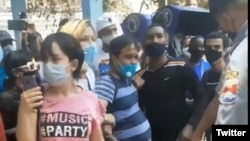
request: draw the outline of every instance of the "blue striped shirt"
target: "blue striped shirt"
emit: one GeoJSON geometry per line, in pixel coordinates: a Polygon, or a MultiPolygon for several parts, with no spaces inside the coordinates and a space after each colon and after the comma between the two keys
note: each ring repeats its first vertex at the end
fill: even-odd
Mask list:
{"type": "Polygon", "coordinates": [[[144,114],[141,110],[138,104],[138,97],[136,88],[132,85],[129,85],[124,81],[114,78],[110,78],[112,77],[107,75],[105,76],[101,76],[99,80],[97,80],[96,85],[95,92],[99,97],[101,99],[105,100],[109,102],[109,109],[110,111],[114,116],[116,120],[116,125],[114,129],[114,136],[120,141],[149,141],[151,138],[151,132],[149,123],[144,114]]]}

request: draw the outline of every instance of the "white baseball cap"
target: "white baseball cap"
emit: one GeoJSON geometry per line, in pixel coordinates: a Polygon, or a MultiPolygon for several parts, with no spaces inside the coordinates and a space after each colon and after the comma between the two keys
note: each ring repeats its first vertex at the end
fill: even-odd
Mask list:
{"type": "Polygon", "coordinates": [[[105,28],[106,28],[112,25],[117,25],[118,21],[117,17],[116,17],[115,13],[105,13],[97,20],[96,24],[97,32],[98,32],[104,29],[105,28]]]}

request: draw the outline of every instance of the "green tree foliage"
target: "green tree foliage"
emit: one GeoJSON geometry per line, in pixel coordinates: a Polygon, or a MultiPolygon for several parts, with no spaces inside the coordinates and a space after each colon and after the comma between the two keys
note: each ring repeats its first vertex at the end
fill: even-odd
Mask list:
{"type": "Polygon", "coordinates": [[[104,12],[113,12],[117,13],[120,17],[122,19],[126,17],[128,15],[133,11],[128,5],[126,2],[126,0],[103,0],[103,8],[104,12]]]}

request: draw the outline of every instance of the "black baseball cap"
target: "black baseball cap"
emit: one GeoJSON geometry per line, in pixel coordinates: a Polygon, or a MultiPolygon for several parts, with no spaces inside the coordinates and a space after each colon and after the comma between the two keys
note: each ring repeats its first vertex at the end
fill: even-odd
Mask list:
{"type": "Polygon", "coordinates": [[[9,33],[5,30],[0,30],[0,42],[2,42],[2,41],[10,39],[14,41],[14,40],[9,33]]]}

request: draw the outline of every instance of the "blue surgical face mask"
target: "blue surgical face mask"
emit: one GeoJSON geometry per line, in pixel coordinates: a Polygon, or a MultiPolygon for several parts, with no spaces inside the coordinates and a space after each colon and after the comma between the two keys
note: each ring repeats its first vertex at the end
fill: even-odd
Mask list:
{"type": "Polygon", "coordinates": [[[96,52],[96,45],[94,44],[92,44],[88,47],[83,49],[84,53],[84,61],[90,66],[92,66],[94,64],[94,60],[96,52]]]}
{"type": "Polygon", "coordinates": [[[64,66],[64,65],[48,63],[46,64],[44,64],[43,67],[44,78],[46,82],[47,81],[51,86],[59,86],[66,82],[69,79],[70,75],[71,74],[66,71],[66,67],[67,67],[71,64],[64,66]]]}
{"type": "Polygon", "coordinates": [[[98,65],[99,71],[99,75],[104,75],[108,74],[110,69],[110,65],[106,63],[101,63],[98,65]]]}
{"type": "Polygon", "coordinates": [[[122,64],[124,65],[120,65],[119,70],[120,75],[125,78],[132,79],[134,76],[136,72],[137,66],[137,64],[122,64]]]}

